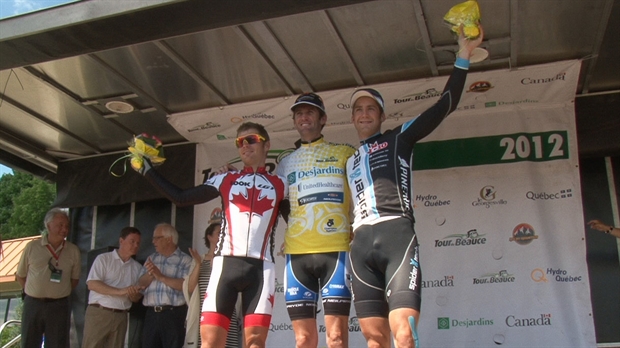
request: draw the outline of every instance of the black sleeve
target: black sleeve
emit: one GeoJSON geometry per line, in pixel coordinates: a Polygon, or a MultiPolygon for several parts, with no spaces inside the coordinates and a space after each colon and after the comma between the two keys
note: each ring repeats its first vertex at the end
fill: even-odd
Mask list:
{"type": "Polygon", "coordinates": [[[290,206],[290,201],[287,199],[285,199],[281,201],[279,207],[279,211],[281,215],[287,224],[288,224],[288,218],[290,214],[291,209],[290,206]]]}
{"type": "Polygon", "coordinates": [[[168,199],[179,207],[194,205],[207,202],[219,196],[219,191],[212,186],[204,185],[197,186],[189,189],[183,190],[170,182],[154,169],[146,171],[145,177],[154,187],[168,199]]]}
{"type": "Polygon", "coordinates": [[[460,100],[463,91],[468,70],[460,68],[455,66],[449,78],[438,102],[421,114],[410,124],[405,123],[402,132],[409,142],[414,143],[428,135],[452,112],[456,109],[460,100]]]}

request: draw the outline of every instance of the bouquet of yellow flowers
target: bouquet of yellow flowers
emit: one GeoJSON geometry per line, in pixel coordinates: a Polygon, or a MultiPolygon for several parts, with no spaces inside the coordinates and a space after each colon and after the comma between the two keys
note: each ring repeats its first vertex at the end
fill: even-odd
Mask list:
{"type": "Polygon", "coordinates": [[[133,169],[139,171],[144,166],[144,157],[148,158],[153,165],[156,166],[162,164],[165,160],[162,142],[155,136],[150,137],[144,133],[134,137],[130,143],[128,149],[131,154],[131,158],[130,162],[133,169]]]}
{"type": "Polygon", "coordinates": [[[463,25],[464,36],[470,39],[475,39],[481,34],[478,26],[481,18],[478,4],[476,0],[469,0],[462,3],[460,3],[454,6],[448,11],[444,17],[444,21],[450,25],[452,31],[458,34],[460,25],[463,25]]]}
{"type": "Polygon", "coordinates": [[[126,167],[122,174],[118,175],[112,171],[112,167],[119,161],[128,158],[130,159],[130,164],[133,169],[139,172],[144,168],[144,158],[147,158],[153,166],[161,165],[165,160],[162,142],[155,136],[150,136],[145,133],[143,133],[134,137],[128,144],[129,145],[128,149],[129,153],[118,159],[110,166],[110,173],[115,176],[119,177],[125,174],[126,167]]]}

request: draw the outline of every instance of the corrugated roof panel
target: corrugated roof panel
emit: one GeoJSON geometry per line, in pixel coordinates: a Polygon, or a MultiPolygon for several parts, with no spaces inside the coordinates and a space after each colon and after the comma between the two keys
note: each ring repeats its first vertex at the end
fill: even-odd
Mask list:
{"type": "Polygon", "coordinates": [[[380,1],[366,4],[362,6],[352,6],[329,11],[337,28],[341,33],[344,41],[366,84],[373,84],[427,77],[431,74],[421,35],[415,17],[414,8],[411,1],[380,1]]]}
{"type": "MultiPolygon", "coordinates": [[[[342,43],[338,38],[334,36],[327,16],[322,10],[309,13],[274,19],[267,21],[268,26],[272,29],[275,36],[279,40],[294,62],[301,70],[314,91],[319,91],[343,88],[352,85],[357,85],[350,66],[346,62],[347,57],[343,56],[339,47],[342,43]]],[[[336,11],[341,11],[346,8],[336,9],[336,11]]]]}
{"type": "Polygon", "coordinates": [[[599,0],[584,1],[580,0],[564,0],[560,1],[519,1],[517,16],[522,24],[518,28],[519,33],[517,34],[518,60],[520,66],[546,63],[564,59],[580,59],[590,55],[598,33],[598,25],[605,6],[605,1],[599,0]],[[585,22],[590,24],[584,26],[585,22]]]}
{"type": "Polygon", "coordinates": [[[86,56],[78,56],[39,64],[35,67],[55,81],[83,99],[94,99],[108,96],[131,93],[131,89],[126,85],[122,83],[86,56]]]}
{"type": "MultiPolygon", "coordinates": [[[[166,40],[169,45],[177,52],[208,81],[232,103],[237,103],[270,98],[285,94],[286,90],[284,83],[238,27],[230,27],[207,31],[197,34],[166,40]]],[[[197,96],[205,105],[214,106],[222,105],[217,99],[209,95],[205,94],[197,96]]]]}
{"type": "Polygon", "coordinates": [[[0,119],[0,128],[9,132],[13,135],[22,139],[32,144],[36,147],[42,150],[52,150],[73,153],[71,154],[85,155],[94,154],[93,149],[51,127],[40,120],[35,118],[5,101],[4,101],[1,108],[2,116],[0,119]]]}
{"type": "Polygon", "coordinates": [[[152,42],[98,53],[95,55],[142,91],[141,95],[152,98],[162,105],[170,112],[180,112],[212,106],[205,101],[211,93],[208,89],[188,77],[186,73],[169,57],[152,42]]]}

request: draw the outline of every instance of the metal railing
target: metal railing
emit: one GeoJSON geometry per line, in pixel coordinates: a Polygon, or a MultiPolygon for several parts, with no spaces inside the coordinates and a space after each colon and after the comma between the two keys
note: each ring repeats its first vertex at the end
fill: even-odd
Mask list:
{"type": "MultiPolygon", "coordinates": [[[[15,337],[5,344],[2,348],[8,348],[16,346],[20,343],[21,339],[21,333],[15,337]]],[[[0,327],[0,336],[6,327],[13,324],[17,325],[21,325],[21,321],[19,320],[10,320],[3,323],[0,327]]]]}

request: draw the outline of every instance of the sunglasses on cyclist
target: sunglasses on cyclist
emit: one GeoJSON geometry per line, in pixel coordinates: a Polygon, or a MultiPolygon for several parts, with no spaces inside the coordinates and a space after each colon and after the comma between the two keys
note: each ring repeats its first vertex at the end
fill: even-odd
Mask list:
{"type": "Polygon", "coordinates": [[[237,148],[241,148],[242,147],[246,144],[252,145],[253,144],[258,143],[262,141],[266,141],[266,139],[260,135],[258,134],[251,134],[243,136],[242,136],[235,139],[235,144],[237,148]]]}

